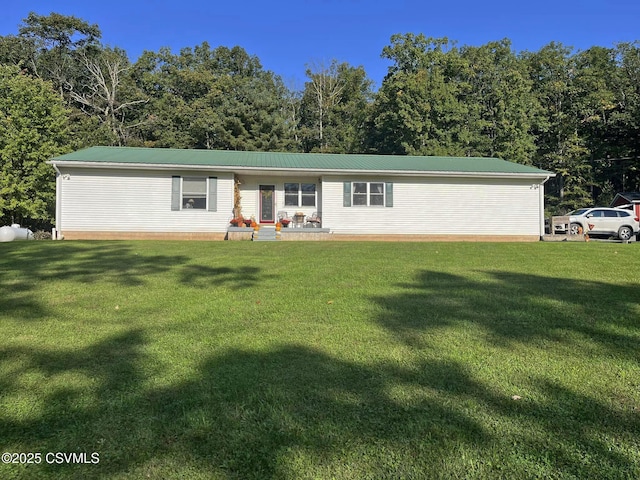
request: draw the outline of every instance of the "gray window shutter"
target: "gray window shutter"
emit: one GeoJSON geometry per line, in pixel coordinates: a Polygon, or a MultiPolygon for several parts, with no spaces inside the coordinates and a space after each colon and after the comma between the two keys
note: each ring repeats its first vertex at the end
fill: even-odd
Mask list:
{"type": "Polygon", "coordinates": [[[181,176],[173,176],[172,179],[171,205],[171,211],[180,211],[181,201],[180,192],[181,176]]]}
{"type": "Polygon", "coordinates": [[[351,182],[344,182],[343,185],[343,206],[346,207],[351,207],[351,182]]]}
{"type": "Polygon", "coordinates": [[[209,177],[208,188],[208,210],[213,212],[217,211],[217,177],[209,177]]]}
{"type": "Polygon", "coordinates": [[[385,206],[388,207],[393,207],[393,183],[389,182],[385,182],[385,206]]]}

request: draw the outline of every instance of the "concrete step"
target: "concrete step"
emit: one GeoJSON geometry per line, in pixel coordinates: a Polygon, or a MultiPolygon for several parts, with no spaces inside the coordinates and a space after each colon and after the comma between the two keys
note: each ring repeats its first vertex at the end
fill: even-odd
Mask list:
{"type": "Polygon", "coordinates": [[[253,241],[279,241],[279,232],[276,232],[274,227],[263,227],[253,233],[252,238],[253,241]]]}

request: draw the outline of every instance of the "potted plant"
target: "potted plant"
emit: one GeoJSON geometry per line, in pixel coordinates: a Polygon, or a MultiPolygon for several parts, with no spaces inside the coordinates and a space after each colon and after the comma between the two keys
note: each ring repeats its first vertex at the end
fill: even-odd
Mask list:
{"type": "Polygon", "coordinates": [[[291,221],[290,219],[284,218],[282,219],[281,219],[279,223],[280,223],[283,228],[287,228],[291,221]]]}
{"type": "Polygon", "coordinates": [[[240,217],[235,217],[230,220],[230,224],[235,227],[242,226],[243,224],[243,219],[240,217]]]}

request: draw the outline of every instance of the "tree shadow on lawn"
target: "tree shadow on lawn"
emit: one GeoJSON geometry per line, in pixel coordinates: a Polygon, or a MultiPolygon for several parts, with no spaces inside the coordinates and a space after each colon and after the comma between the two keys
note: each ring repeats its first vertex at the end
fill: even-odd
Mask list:
{"type": "Polygon", "coordinates": [[[259,283],[275,276],[264,273],[260,268],[251,266],[242,266],[233,268],[229,267],[210,267],[199,265],[186,265],[181,270],[181,283],[189,285],[196,288],[205,289],[215,287],[226,286],[232,289],[239,290],[253,288],[259,283]]]}
{"type": "MultiPolygon", "coordinates": [[[[554,344],[588,355],[619,358],[636,365],[640,360],[640,351],[637,344],[640,330],[637,314],[640,303],[640,289],[637,284],[614,285],[595,281],[583,281],[507,272],[477,272],[482,276],[473,278],[434,271],[421,271],[414,283],[402,285],[405,289],[401,294],[373,298],[383,310],[376,320],[406,345],[419,349],[438,350],[438,341],[431,334],[450,326],[458,332],[471,331],[480,335],[479,341],[516,353],[519,343],[545,350],[554,344]]],[[[637,450],[640,430],[636,389],[638,385],[628,385],[628,390],[619,393],[623,398],[613,400],[611,406],[584,394],[574,391],[542,374],[534,366],[528,374],[530,388],[538,397],[515,402],[507,395],[503,397],[481,391],[481,396],[493,413],[526,424],[545,433],[539,440],[525,433],[516,440],[523,455],[542,463],[549,460],[565,475],[581,478],[612,478],[616,476],[602,472],[629,472],[629,479],[640,475],[640,465],[637,454],[615,452],[622,444],[627,452],[637,450]],[[547,444],[550,438],[556,445],[547,444]]]]}
{"type": "Polygon", "coordinates": [[[37,281],[45,281],[68,280],[86,283],[107,282],[122,286],[137,286],[145,284],[145,277],[165,272],[191,260],[186,255],[150,255],[145,252],[145,243],[132,244],[119,242],[35,242],[31,244],[21,244],[14,248],[6,248],[0,259],[0,268],[26,280],[37,281]]]}
{"type": "Polygon", "coordinates": [[[251,288],[266,278],[260,268],[241,266],[235,268],[225,267],[215,268],[200,264],[203,260],[185,255],[151,254],[145,252],[145,242],[131,244],[120,242],[35,242],[7,246],[0,245],[0,312],[23,319],[36,320],[46,316],[48,312],[36,290],[48,282],[75,282],[81,284],[104,284],[105,289],[111,285],[122,287],[147,286],[151,277],[164,274],[175,274],[176,284],[198,288],[208,288],[226,285],[236,289],[251,288]]]}
{"type": "Polygon", "coordinates": [[[480,426],[460,410],[425,394],[407,402],[396,399],[388,391],[394,387],[426,387],[447,394],[474,396],[480,389],[454,364],[429,363],[416,372],[385,365],[367,367],[351,364],[304,347],[289,346],[266,352],[233,351],[206,359],[192,378],[168,386],[144,387],[149,378],[143,372],[145,335],[135,329],[80,351],[33,352],[22,349],[5,349],[0,355],[2,362],[20,361],[21,369],[2,381],[7,397],[22,389],[20,376],[35,372],[47,378],[77,372],[98,384],[90,393],[77,387],[59,387],[40,400],[40,413],[19,420],[4,412],[0,425],[3,450],[100,452],[99,465],[29,465],[31,478],[77,477],[90,478],[121,473],[167,477],[169,472],[179,476],[191,469],[205,475],[238,478],[300,478],[311,468],[332,470],[344,460],[357,463],[356,474],[403,473],[416,475],[432,462],[446,458],[452,441],[478,446],[490,439],[480,426]],[[174,473],[171,468],[184,468],[174,473]],[[295,464],[302,457],[303,465],[295,464]]]}
{"type": "Polygon", "coordinates": [[[523,404],[499,397],[474,381],[456,362],[434,360],[407,367],[394,364],[358,365],[303,346],[285,346],[266,352],[231,351],[205,359],[191,377],[168,385],[153,385],[155,373],[148,370],[149,359],[143,351],[147,341],[143,331],[131,330],[80,351],[34,351],[23,349],[6,349],[0,353],[1,362],[18,362],[21,367],[1,382],[6,397],[24,389],[20,376],[36,373],[47,378],[76,372],[95,383],[93,390],[65,385],[43,395],[38,407],[19,420],[5,409],[0,420],[2,451],[77,452],[99,452],[99,465],[58,465],[0,466],[8,475],[28,472],[30,478],[102,478],[113,475],[160,478],[198,474],[206,478],[298,478],[306,476],[344,478],[420,478],[428,472],[453,476],[471,476],[468,464],[456,458],[462,449],[481,473],[528,474],[516,465],[482,464],[487,459],[497,462],[502,449],[513,449],[545,465],[550,476],[566,471],[597,479],[600,465],[616,465],[633,473],[634,460],[607,450],[584,433],[579,418],[569,418],[554,445],[546,445],[525,431],[517,438],[504,438],[476,418],[475,408],[533,421],[544,430],[554,430],[558,412],[553,400],[566,396],[582,405],[583,414],[603,418],[600,427],[630,436],[640,428],[638,418],[616,416],[607,407],[546,384],[551,400],[530,410],[523,404]],[[586,467],[579,453],[586,453],[591,461],[586,467]]]}
{"type": "Polygon", "coordinates": [[[637,346],[640,323],[637,318],[640,301],[640,284],[615,285],[594,281],[585,281],[506,272],[481,272],[485,279],[475,279],[434,271],[421,271],[414,283],[401,285],[405,290],[397,295],[372,298],[374,302],[383,308],[384,313],[378,317],[378,322],[405,343],[414,346],[425,346],[428,332],[434,328],[467,324],[481,326],[487,340],[497,345],[508,345],[513,342],[545,342],[552,341],[570,344],[581,337],[615,355],[640,361],[640,351],[637,346]]]}

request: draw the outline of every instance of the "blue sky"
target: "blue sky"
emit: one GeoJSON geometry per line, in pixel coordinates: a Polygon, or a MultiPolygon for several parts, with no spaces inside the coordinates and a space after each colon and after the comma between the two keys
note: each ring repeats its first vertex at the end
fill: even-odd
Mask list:
{"type": "Polygon", "coordinates": [[[192,47],[206,41],[213,47],[238,45],[259,58],[264,67],[281,76],[290,87],[301,87],[305,79],[305,65],[335,59],[357,66],[362,65],[378,87],[390,64],[379,56],[394,33],[421,33],[433,37],[447,37],[461,45],[477,46],[508,37],[516,51],[536,50],[554,40],[581,51],[594,45],[612,47],[615,43],[640,40],[640,2],[636,0],[541,0],[521,3],[517,0],[487,0],[483,2],[464,0],[419,1],[415,0],[244,0],[220,2],[215,0],[127,0],[12,0],[3,5],[0,17],[0,35],[16,34],[21,21],[32,11],[44,15],[54,12],[79,17],[102,28],[102,43],[125,49],[133,62],[145,50],[156,51],[165,45],[177,53],[182,47],[192,47]]]}

